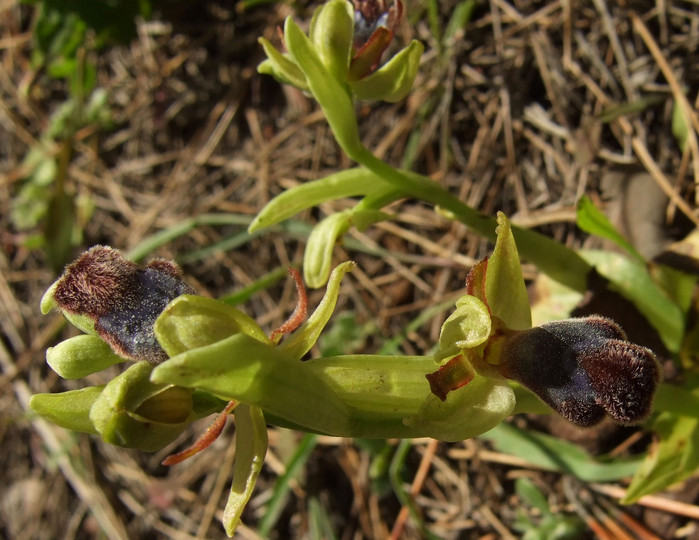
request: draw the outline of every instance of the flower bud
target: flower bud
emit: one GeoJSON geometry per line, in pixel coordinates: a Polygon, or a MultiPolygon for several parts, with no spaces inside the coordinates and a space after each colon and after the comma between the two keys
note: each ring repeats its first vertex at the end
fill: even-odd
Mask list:
{"type": "MultiPolygon", "coordinates": [[[[499,368],[504,376],[520,382],[566,419],[581,426],[591,426],[602,420],[606,413],[620,424],[636,424],[644,421],[651,411],[653,396],[660,379],[660,369],[653,353],[646,348],[627,342],[623,330],[611,320],[597,316],[557,321],[523,331],[507,331],[499,353],[499,368]]],[[[490,360],[486,352],[486,361],[490,360]]]]}
{"type": "Polygon", "coordinates": [[[66,268],[65,272],[47,292],[42,300],[42,312],[46,312],[56,306],[71,322],[84,331],[98,335],[107,342],[118,355],[133,360],[146,360],[154,364],[165,360],[167,356],[156,340],[152,325],[168,303],[181,294],[194,294],[194,290],[182,279],[179,267],[173,262],[160,259],[152,261],[143,268],[122,256],[118,251],[106,246],[95,246],[66,268]]]}
{"type": "Polygon", "coordinates": [[[340,81],[344,81],[347,77],[352,46],[354,21],[350,3],[346,0],[330,0],[315,11],[310,25],[309,36],[321,60],[330,74],[340,81]]]}

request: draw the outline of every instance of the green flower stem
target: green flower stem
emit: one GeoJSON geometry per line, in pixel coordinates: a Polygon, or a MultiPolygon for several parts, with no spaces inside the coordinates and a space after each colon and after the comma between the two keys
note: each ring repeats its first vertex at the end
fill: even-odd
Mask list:
{"type": "MultiPolygon", "coordinates": [[[[399,191],[430,203],[452,213],[456,219],[490,240],[495,241],[496,219],[485,216],[462,202],[435,182],[424,176],[395,169],[372,154],[361,142],[352,99],[349,90],[330,74],[323,64],[309,39],[289,17],[285,26],[285,34],[289,51],[305,74],[309,88],[321,107],[339,145],[349,157],[362,165],[399,191]]],[[[549,238],[530,230],[513,227],[513,231],[520,253],[552,278],[579,292],[586,290],[586,277],[592,267],[573,251],[549,238]]]]}

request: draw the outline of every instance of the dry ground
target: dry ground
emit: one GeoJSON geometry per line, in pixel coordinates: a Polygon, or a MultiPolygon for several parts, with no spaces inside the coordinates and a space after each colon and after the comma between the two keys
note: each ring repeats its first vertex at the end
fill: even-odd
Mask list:
{"type": "MultiPolygon", "coordinates": [[[[518,220],[575,247],[586,239],[573,227],[575,198],[585,192],[600,205],[621,205],[620,224],[633,236],[641,214],[668,210],[672,225],[653,231],[660,245],[690,221],[683,209],[695,207],[696,145],[681,153],[671,131],[673,93],[681,86],[692,101],[698,93],[699,3],[690,1],[492,1],[478,3],[470,23],[445,44],[435,38],[424,3],[411,1],[397,40],[420,39],[428,46],[414,93],[401,104],[358,105],[364,142],[388,162],[416,167],[488,215],[501,209],[518,220]],[[665,180],[675,192],[673,201],[603,191],[603,180],[616,170],[625,176],[639,170],[653,172],[647,193],[665,180]],[[653,100],[606,124],[598,119],[609,107],[653,96],[653,100]]],[[[351,165],[339,150],[313,101],[255,72],[263,53],[255,41],[260,34],[276,41],[276,28],[288,13],[308,21],[312,5],[268,4],[241,12],[233,2],[170,2],[152,21],[138,23],[138,36],[128,45],[107,48],[95,56],[99,85],[107,90],[115,128],[78,133],[68,171],[69,188],[96,205],[79,249],[103,242],[127,251],[152,235],[207,213],[238,216],[238,225],[201,223],[157,248],[156,255],[179,259],[191,281],[205,294],[219,296],[244,287],[270,271],[300,263],[308,224],[344,206],[340,202],[302,215],[291,226],[251,238],[242,236],[245,222],[282,189],[351,165]]],[[[3,1],[0,40],[0,362],[2,366],[0,404],[0,535],[9,538],[223,538],[219,520],[233,457],[232,428],[211,448],[183,466],[166,469],[158,463],[173,447],[153,456],[115,448],[86,436],[73,435],[31,417],[25,408],[30,393],[76,387],[60,379],[44,365],[44,349],[73,333],[58,316],[40,316],[37,302],[55,276],[41,251],[24,246],[28,234],[10,222],[10,210],[25,173],[21,160],[44,133],[50,116],[66,97],[66,85],[31,67],[33,8],[3,1]]],[[[341,344],[341,352],[374,351],[429,307],[447,301],[460,289],[469,266],[489,251],[487,243],[412,200],[392,207],[398,218],[361,234],[353,231],[335,258],[357,260],[360,268],[345,282],[338,309],[357,321],[361,336],[341,344]]],[[[559,475],[537,471],[475,439],[454,445],[415,441],[406,460],[405,479],[420,488],[416,504],[431,532],[443,538],[509,538],[519,536],[513,526],[518,509],[538,517],[514,493],[514,479],[528,476],[543,491],[554,512],[576,512],[559,475]],[[422,477],[419,463],[432,464],[422,477]]],[[[278,539],[308,536],[310,509],[317,500],[340,539],[385,538],[401,512],[396,496],[373,489],[369,478],[370,454],[350,440],[320,439],[271,534],[278,539]]],[[[239,535],[252,539],[276,479],[301,435],[270,429],[271,451],[239,535]]],[[[294,306],[293,286],[283,280],[242,305],[265,327],[274,328],[294,306]]],[[[649,441],[632,430],[563,434],[586,442],[593,452],[641,452],[649,441]]],[[[655,512],[636,506],[626,510],[663,538],[697,536],[695,525],[667,510],[655,512]]],[[[436,340],[444,310],[404,335],[402,352],[424,354],[436,340]]],[[[457,2],[440,1],[437,17],[443,30],[457,2]]],[[[519,419],[539,428],[562,432],[547,421],[519,419]]],[[[410,520],[402,537],[419,538],[422,534],[410,520]]],[[[690,486],[677,496],[692,504],[696,491],[690,486]]],[[[572,489],[583,499],[587,488],[572,489]]]]}

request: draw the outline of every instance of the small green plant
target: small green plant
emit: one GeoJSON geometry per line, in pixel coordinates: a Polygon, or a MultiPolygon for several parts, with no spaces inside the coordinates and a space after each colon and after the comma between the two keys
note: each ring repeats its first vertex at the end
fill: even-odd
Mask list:
{"type": "MultiPolygon", "coordinates": [[[[284,325],[267,335],[254,319],[226,303],[194,295],[173,263],[157,260],[140,267],[109,247],[95,247],[73,263],[43,297],[42,312],[57,309],[86,334],[66,341],[46,352],[51,368],[66,378],[80,378],[129,358],[133,364],[107,384],[59,394],[37,394],[30,400],[33,411],[69,429],[97,434],[108,443],[151,451],[171,442],[194,420],[217,410],[224,412],[199,442],[166,462],[175,463],[206,447],[220,430],[229,411],[235,416],[237,449],[233,483],[222,521],[231,536],[251,495],[267,448],[266,423],[319,434],[372,439],[426,437],[455,442],[489,432],[513,413],[551,409],[577,425],[590,426],[608,416],[622,424],[642,424],[657,410],[658,446],[639,467],[627,500],[669,485],[694,471],[696,458],[681,446],[696,433],[697,410],[694,390],[659,385],[660,368],[652,351],[628,342],[621,327],[600,316],[554,321],[532,328],[530,305],[520,266],[520,253],[550,276],[574,290],[584,292],[593,267],[608,278],[604,283],[625,295],[654,325],[670,353],[679,354],[684,344],[688,284],[669,293],[640,261],[604,253],[579,254],[535,232],[511,226],[504,214],[488,218],[469,207],[427,177],[393,167],[374,156],[361,142],[354,110],[354,99],[399,101],[411,90],[423,47],[415,41],[381,64],[402,5],[383,12],[380,3],[362,2],[357,13],[346,0],[330,0],[316,10],[307,36],[290,17],[284,25],[284,53],[261,39],[267,58],[259,70],[304,90],[317,99],[340,146],[359,166],[286,191],[267,205],[249,227],[258,232],[320,202],[351,196],[363,197],[351,209],[326,217],[310,234],[304,257],[304,282],[314,287],[327,287],[324,298],[304,323],[307,307],[303,279],[295,274],[299,299],[297,310],[284,325]],[[403,197],[415,197],[438,206],[445,217],[460,221],[495,242],[493,255],[470,270],[466,290],[443,325],[434,354],[427,356],[373,355],[353,354],[307,358],[333,314],[342,279],[355,265],[347,261],[331,270],[333,246],[352,227],[363,228],[390,217],[382,208],[403,197]],[[677,390],[680,402],[669,397],[677,390]],[[672,471],[665,466],[680,460],[672,471]]],[[[591,232],[620,239],[591,205],[581,204],[578,220],[591,232]]]]}
{"type": "MultiPolygon", "coordinates": [[[[45,251],[51,267],[58,273],[69,260],[74,247],[82,243],[82,232],[91,217],[94,205],[87,194],[78,193],[70,179],[69,166],[74,156],[76,134],[84,129],[82,138],[112,127],[112,120],[106,92],[96,86],[97,69],[93,54],[108,43],[125,41],[136,35],[135,17],[149,17],[152,6],[148,0],[113,3],[104,1],[89,1],[75,0],[67,2],[47,0],[26,0],[37,7],[34,13],[33,34],[35,45],[32,52],[31,67],[41,77],[46,77],[63,82],[66,89],[66,100],[53,112],[49,124],[40,137],[36,145],[29,150],[22,165],[25,174],[20,188],[13,200],[11,219],[17,230],[28,233],[25,246],[45,251]]],[[[29,87],[26,92],[32,95],[33,89],[29,87]]]]}
{"type": "Polygon", "coordinates": [[[585,528],[585,524],[578,516],[564,513],[553,512],[543,493],[536,487],[532,481],[526,478],[518,478],[515,487],[517,494],[527,506],[539,513],[539,517],[535,518],[522,508],[518,512],[515,528],[522,533],[522,540],[572,540],[583,535],[585,528]]]}

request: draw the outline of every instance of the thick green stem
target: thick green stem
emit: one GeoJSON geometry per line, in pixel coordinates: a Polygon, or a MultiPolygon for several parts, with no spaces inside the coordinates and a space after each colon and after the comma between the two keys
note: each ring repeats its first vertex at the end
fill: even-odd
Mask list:
{"type": "MultiPolygon", "coordinates": [[[[424,176],[396,169],[377,158],[367,149],[362,146],[360,150],[349,154],[348,150],[357,150],[352,148],[344,148],[350,157],[395,187],[417,198],[432,203],[453,214],[454,218],[490,240],[495,241],[495,229],[497,225],[495,218],[486,216],[465,204],[435,182],[424,176]]],[[[575,252],[555,241],[534,231],[513,226],[512,228],[519,251],[523,257],[536,264],[539,269],[558,281],[577,291],[583,292],[586,288],[586,276],[592,267],[575,252]]]]}

